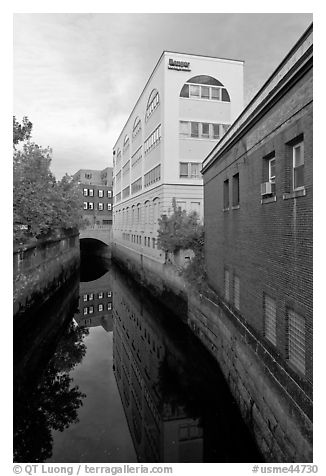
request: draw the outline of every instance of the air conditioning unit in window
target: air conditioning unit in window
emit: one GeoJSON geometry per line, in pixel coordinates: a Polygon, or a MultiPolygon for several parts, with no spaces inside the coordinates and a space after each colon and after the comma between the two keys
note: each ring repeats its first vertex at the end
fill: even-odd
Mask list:
{"type": "Polygon", "coordinates": [[[261,184],[261,194],[262,196],[272,194],[274,192],[273,187],[274,184],[273,184],[269,182],[266,182],[261,184]]]}

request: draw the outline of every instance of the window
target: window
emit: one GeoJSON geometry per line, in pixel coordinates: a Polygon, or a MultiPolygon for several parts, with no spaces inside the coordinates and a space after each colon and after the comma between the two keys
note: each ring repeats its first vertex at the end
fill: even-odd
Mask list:
{"type": "Polygon", "coordinates": [[[232,187],[232,203],[233,207],[239,206],[239,173],[238,173],[233,176],[232,187]]]}
{"type": "Polygon", "coordinates": [[[101,198],[105,197],[104,196],[104,191],[102,190],[98,190],[98,196],[101,198]]]}
{"type": "Polygon", "coordinates": [[[86,306],[83,310],[83,314],[86,315],[88,314],[88,309],[86,306]]]}
{"type": "Polygon", "coordinates": [[[89,196],[93,197],[94,195],[94,190],[93,189],[89,189],[89,196]]]}
{"type": "Polygon", "coordinates": [[[112,197],[112,192],[113,191],[109,190],[107,192],[107,197],[110,198],[112,197]]]}
{"type": "Polygon", "coordinates": [[[189,122],[187,121],[180,121],[179,124],[179,130],[180,136],[190,137],[189,136],[189,122]]]}
{"type": "Polygon", "coordinates": [[[88,208],[91,210],[95,209],[94,208],[94,203],[93,202],[89,202],[88,204],[88,208]]]}
{"type": "Polygon", "coordinates": [[[136,166],[141,161],[142,157],[142,147],[139,147],[135,153],[133,155],[131,159],[131,166],[132,168],[136,166]]]}
{"type": "Polygon", "coordinates": [[[221,93],[220,95],[221,89],[219,88],[212,87],[211,90],[211,99],[216,100],[221,100],[221,93]]]}
{"type": "Polygon", "coordinates": [[[161,138],[161,125],[159,125],[151,134],[147,139],[144,144],[144,149],[146,155],[151,149],[156,147],[160,142],[161,138]]]}
{"type": "Polygon", "coordinates": [[[293,146],[293,190],[297,190],[304,187],[304,144],[305,143],[301,142],[293,146]]]}
{"type": "Polygon", "coordinates": [[[103,311],[104,307],[103,308],[103,304],[99,304],[98,306],[98,310],[99,312],[103,311]]]}
{"type": "Polygon", "coordinates": [[[209,130],[209,123],[202,123],[201,126],[201,137],[205,138],[209,138],[210,135],[209,130]]]}
{"type": "Polygon", "coordinates": [[[158,106],[160,101],[159,100],[159,94],[157,90],[153,90],[149,98],[149,100],[147,106],[145,119],[147,121],[154,111],[158,106]]]}
{"type": "Polygon", "coordinates": [[[191,137],[199,137],[199,123],[197,122],[191,122],[191,137]]]}
{"type": "Polygon", "coordinates": [[[85,173],[85,178],[87,179],[91,179],[92,178],[92,174],[90,173],[85,173]]]}
{"type": "Polygon", "coordinates": [[[197,99],[214,100],[222,101],[226,102],[230,102],[230,98],[228,93],[226,89],[221,82],[210,76],[200,75],[190,79],[183,86],[180,93],[180,97],[185,98],[197,99]]]}
{"type": "Polygon", "coordinates": [[[89,308],[89,314],[92,314],[94,312],[94,308],[95,307],[91,306],[89,308]]]}
{"type": "Polygon", "coordinates": [[[142,177],[141,177],[135,181],[131,184],[131,191],[133,195],[141,190],[142,190],[142,177]]]}
{"type": "Polygon", "coordinates": [[[136,137],[141,130],[141,121],[139,117],[138,116],[135,120],[133,128],[132,136],[134,140],[135,136],[136,137]]]}
{"type": "Polygon", "coordinates": [[[219,139],[220,137],[220,125],[218,124],[212,124],[213,132],[213,138],[215,139],[219,139]]]}
{"type": "Polygon", "coordinates": [[[123,147],[123,152],[125,155],[128,151],[130,143],[129,138],[127,135],[124,140],[123,147]]]}
{"type": "Polygon", "coordinates": [[[265,338],[269,340],[272,344],[276,346],[276,301],[266,294],[264,294],[263,310],[264,314],[264,332],[265,338]]]}
{"type": "Polygon", "coordinates": [[[108,293],[107,291],[107,296],[108,298],[112,296],[112,292],[110,290],[108,293]]]}
{"type": "Polygon", "coordinates": [[[87,294],[84,294],[83,297],[83,301],[87,301],[87,294]]]}
{"type": "Polygon", "coordinates": [[[104,204],[100,202],[98,204],[98,209],[99,211],[103,211],[104,207],[104,204]]]}
{"type": "Polygon", "coordinates": [[[111,203],[107,203],[107,210],[110,211],[112,210],[112,204],[111,203]]]}
{"type": "Polygon", "coordinates": [[[103,292],[99,292],[101,293],[98,293],[98,299],[103,299],[103,295],[104,297],[103,292]]]}
{"type": "Polygon", "coordinates": [[[88,189],[86,188],[83,189],[83,194],[84,196],[88,196],[88,189]]]}
{"type": "Polygon", "coordinates": [[[190,98],[191,97],[199,98],[200,96],[200,86],[196,85],[190,85],[189,94],[190,98]]]}
{"type": "Polygon", "coordinates": [[[107,303],[107,310],[112,310],[112,303],[107,303]]]}
{"type": "Polygon", "coordinates": [[[89,300],[93,300],[94,298],[94,294],[92,293],[90,293],[88,298],[89,300]]]}
{"type": "Polygon", "coordinates": [[[83,209],[86,210],[87,210],[88,206],[88,203],[87,202],[83,202],[83,209]]]}
{"type": "Polygon", "coordinates": [[[226,301],[229,301],[230,299],[230,275],[228,270],[226,268],[224,271],[224,296],[226,301]]]}
{"type": "Polygon", "coordinates": [[[294,311],[289,309],[288,312],[288,356],[289,362],[301,372],[305,375],[305,319],[294,311]]]}
{"type": "Polygon", "coordinates": [[[237,310],[240,310],[240,281],[239,277],[235,275],[234,277],[234,281],[233,294],[234,305],[237,310]]]}
{"type": "Polygon", "coordinates": [[[125,198],[129,196],[130,194],[130,186],[127,186],[124,190],[123,188],[122,194],[122,198],[125,198]]]}
{"type": "Polygon", "coordinates": [[[147,187],[161,179],[161,166],[159,165],[157,166],[147,173],[145,174],[144,179],[144,186],[147,187]]]}
{"type": "Polygon", "coordinates": [[[186,211],[186,202],[180,201],[176,201],[177,208],[180,208],[182,212],[183,211],[186,211]]]}
{"type": "Polygon", "coordinates": [[[207,86],[201,86],[201,98],[204,99],[209,99],[210,97],[210,88],[207,86]]]}
{"type": "Polygon", "coordinates": [[[188,162],[180,162],[179,164],[180,168],[179,173],[180,178],[193,178],[197,179],[200,178],[200,168],[201,164],[200,163],[188,162]]]}
{"type": "Polygon", "coordinates": [[[224,210],[228,210],[229,208],[229,181],[227,178],[224,182],[223,189],[223,202],[224,210]]]}

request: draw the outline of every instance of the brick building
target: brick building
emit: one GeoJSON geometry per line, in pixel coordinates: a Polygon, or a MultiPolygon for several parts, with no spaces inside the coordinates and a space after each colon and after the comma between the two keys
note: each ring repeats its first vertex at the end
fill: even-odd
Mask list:
{"type": "Polygon", "coordinates": [[[84,217],[88,219],[90,225],[112,225],[112,167],[108,167],[103,170],[98,170],[82,169],[74,174],[78,181],[84,197],[83,207],[84,211],[84,217]]]}
{"type": "Polygon", "coordinates": [[[312,154],[312,104],[313,100],[312,83],[312,25],[304,34],[221,140],[203,162],[204,191],[205,253],[209,285],[219,296],[230,316],[242,321],[262,345],[261,360],[266,356],[271,357],[269,371],[311,421],[312,387],[312,330],[313,324],[312,305],[313,287],[312,242],[313,161],[312,154]]]}

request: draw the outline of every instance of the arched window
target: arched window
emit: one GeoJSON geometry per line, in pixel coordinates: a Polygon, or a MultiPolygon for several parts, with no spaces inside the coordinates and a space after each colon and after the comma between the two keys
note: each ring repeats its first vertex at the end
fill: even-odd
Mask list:
{"type": "Polygon", "coordinates": [[[146,120],[147,121],[154,111],[159,105],[160,102],[159,97],[159,93],[155,88],[151,93],[149,97],[149,99],[147,105],[145,118],[146,120]]]}
{"type": "Polygon", "coordinates": [[[123,147],[123,153],[125,154],[127,151],[129,147],[130,143],[129,137],[126,135],[124,140],[123,147]]]}
{"type": "Polygon", "coordinates": [[[144,205],[145,207],[145,221],[144,219],[145,224],[148,224],[149,222],[149,216],[150,208],[149,210],[150,205],[150,201],[148,200],[147,200],[144,205]]]}
{"type": "Polygon", "coordinates": [[[214,78],[210,76],[203,75],[199,75],[192,78],[187,81],[183,86],[180,93],[180,97],[186,98],[197,99],[213,100],[215,101],[230,102],[230,97],[228,92],[221,82],[214,78]]]}
{"type": "Polygon", "coordinates": [[[137,205],[137,223],[140,223],[141,217],[141,205],[139,202],[137,205]]]}
{"type": "Polygon", "coordinates": [[[153,199],[153,219],[154,225],[158,225],[158,220],[160,216],[160,207],[159,198],[157,197],[153,199]]]}
{"type": "Polygon", "coordinates": [[[118,149],[117,154],[116,163],[116,167],[119,168],[121,164],[121,151],[122,150],[118,149]]]}
{"type": "Polygon", "coordinates": [[[137,116],[134,122],[132,135],[133,139],[136,137],[141,130],[141,121],[139,117],[140,116],[137,116]]]}

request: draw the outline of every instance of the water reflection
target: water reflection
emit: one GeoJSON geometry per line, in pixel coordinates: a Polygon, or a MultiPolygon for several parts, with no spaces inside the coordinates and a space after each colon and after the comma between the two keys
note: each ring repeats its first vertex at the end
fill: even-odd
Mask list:
{"type": "Polygon", "coordinates": [[[217,364],[196,339],[186,325],[170,313],[162,310],[159,304],[117,268],[108,266],[107,261],[94,267],[97,258],[91,257],[83,263],[80,285],[76,283],[24,323],[16,323],[14,432],[15,462],[54,462],[59,463],[82,462],[96,463],[115,462],[232,462],[261,461],[260,456],[242,420],[217,364]]]}
{"type": "Polygon", "coordinates": [[[88,334],[88,329],[78,327],[71,319],[71,314],[76,308],[77,300],[78,280],[73,288],[69,288],[58,294],[35,314],[25,316],[15,323],[14,392],[14,462],[43,462],[52,455],[52,430],[62,431],[78,420],[78,410],[85,396],[74,383],[69,374],[76,365],[80,363],[86,352],[86,348],[83,342],[84,337],[88,334]]]}
{"type": "Polygon", "coordinates": [[[260,456],[243,422],[217,365],[192,335],[187,327],[173,316],[161,310],[146,294],[141,288],[116,269],[112,281],[114,297],[114,341],[113,352],[116,378],[129,427],[139,462],[243,462],[260,460],[260,456]]]}

